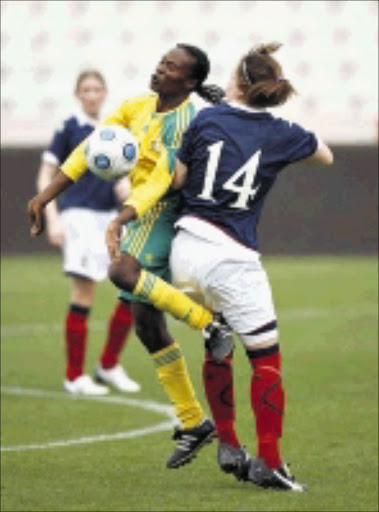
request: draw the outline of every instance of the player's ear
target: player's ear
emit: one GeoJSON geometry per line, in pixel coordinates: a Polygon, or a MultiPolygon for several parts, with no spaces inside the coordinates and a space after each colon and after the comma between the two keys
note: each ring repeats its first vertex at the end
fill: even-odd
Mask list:
{"type": "Polygon", "coordinates": [[[192,79],[187,79],[185,83],[186,83],[186,85],[187,89],[191,91],[195,89],[198,83],[198,80],[194,79],[190,78],[192,79]]]}

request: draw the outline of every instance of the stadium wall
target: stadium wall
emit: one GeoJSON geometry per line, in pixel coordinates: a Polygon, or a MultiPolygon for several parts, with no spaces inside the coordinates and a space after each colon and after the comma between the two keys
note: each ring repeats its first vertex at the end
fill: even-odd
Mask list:
{"type": "MultiPolygon", "coordinates": [[[[333,167],[320,169],[298,165],[288,169],[280,176],[265,205],[260,226],[261,251],[265,254],[357,254],[361,253],[370,254],[377,252],[378,232],[377,206],[378,202],[378,146],[334,146],[335,162],[333,167]]],[[[26,202],[35,192],[35,180],[42,150],[38,148],[3,148],[1,152],[1,253],[6,254],[41,252],[58,252],[55,248],[49,246],[44,236],[33,240],[29,237],[29,228],[26,215],[26,202]]]]}

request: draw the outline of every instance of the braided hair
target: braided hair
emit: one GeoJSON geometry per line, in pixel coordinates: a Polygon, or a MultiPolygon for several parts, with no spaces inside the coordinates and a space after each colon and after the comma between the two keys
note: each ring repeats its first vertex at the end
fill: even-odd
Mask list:
{"type": "Polygon", "coordinates": [[[188,44],[178,43],[177,47],[187,52],[196,60],[192,70],[191,78],[196,79],[197,80],[197,84],[194,90],[202,99],[212,104],[216,104],[220,103],[225,94],[224,90],[217,85],[206,85],[203,83],[209,74],[210,68],[210,63],[207,54],[197,47],[188,44]]]}

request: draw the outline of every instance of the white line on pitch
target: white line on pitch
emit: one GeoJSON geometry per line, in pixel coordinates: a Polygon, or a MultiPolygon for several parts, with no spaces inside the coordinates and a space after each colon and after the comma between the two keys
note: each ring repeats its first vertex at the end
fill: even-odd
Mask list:
{"type": "Polygon", "coordinates": [[[172,406],[149,400],[140,400],[117,396],[105,397],[72,395],[35,389],[25,389],[17,387],[3,386],[1,389],[1,393],[12,395],[25,396],[33,396],[39,398],[47,398],[94,401],[111,404],[135,406],[147,410],[156,412],[164,415],[168,417],[170,421],[165,421],[149,427],[110,434],[91,436],[86,436],[75,439],[51,441],[39,444],[8,446],[1,447],[1,452],[39,450],[85,444],[106,441],[131,439],[137,437],[147,435],[153,433],[172,429],[177,422],[172,406]]]}
{"type": "MultiPolygon", "coordinates": [[[[280,320],[289,320],[319,318],[334,316],[339,316],[359,317],[363,315],[370,314],[377,315],[377,304],[368,302],[354,305],[350,303],[348,307],[326,308],[310,308],[278,309],[278,316],[280,320]]],[[[59,333],[63,331],[63,323],[30,323],[26,324],[10,325],[1,327],[1,335],[5,336],[10,335],[14,336],[18,335],[38,333],[40,332],[59,333]]],[[[89,323],[90,330],[97,331],[106,330],[107,320],[95,320],[89,323]]],[[[169,323],[173,323],[177,327],[185,324],[169,317],[169,323]]]]}

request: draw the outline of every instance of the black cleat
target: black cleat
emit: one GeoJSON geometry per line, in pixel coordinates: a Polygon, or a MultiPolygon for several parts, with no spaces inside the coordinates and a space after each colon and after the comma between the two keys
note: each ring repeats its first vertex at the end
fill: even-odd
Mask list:
{"type": "Polygon", "coordinates": [[[190,429],[182,429],[176,428],[172,438],[178,442],[173,453],[167,462],[167,468],[177,468],[191,462],[196,456],[198,451],[207,444],[211,443],[215,436],[215,428],[213,423],[209,419],[205,419],[200,425],[190,429]]]}
{"type": "Polygon", "coordinates": [[[250,461],[248,473],[248,480],[262,487],[288,491],[301,492],[307,491],[307,486],[303,484],[298,483],[290,472],[288,466],[284,463],[279,467],[271,470],[261,458],[255,458],[250,461]]]}
{"type": "Polygon", "coordinates": [[[249,480],[248,476],[251,458],[244,447],[234,447],[224,443],[220,443],[218,448],[217,461],[222,471],[233,474],[238,480],[247,481],[249,480]]]}
{"type": "Polygon", "coordinates": [[[203,330],[203,335],[205,342],[205,346],[215,360],[220,363],[224,361],[227,356],[232,352],[235,346],[231,330],[224,320],[221,318],[208,323],[203,330]]]}

